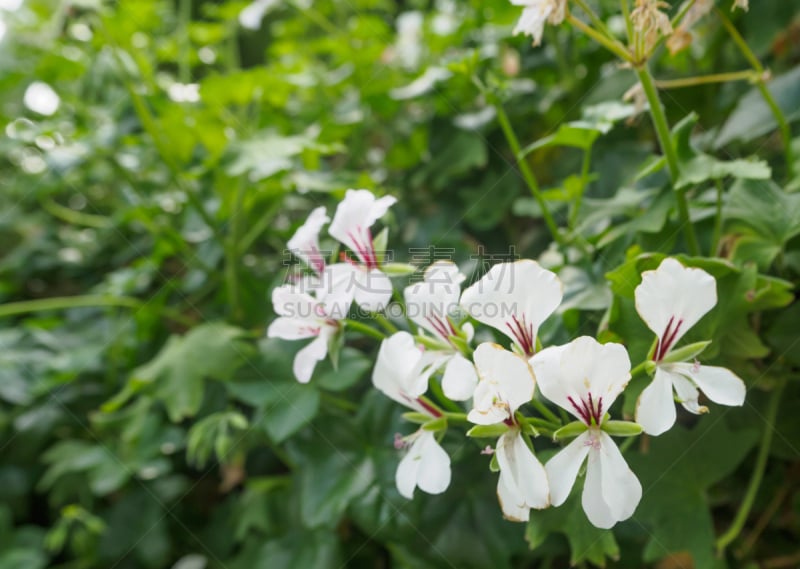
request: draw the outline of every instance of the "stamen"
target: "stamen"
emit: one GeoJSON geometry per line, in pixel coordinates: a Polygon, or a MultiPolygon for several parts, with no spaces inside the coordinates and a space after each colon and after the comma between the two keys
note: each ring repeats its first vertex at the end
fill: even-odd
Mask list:
{"type": "Polygon", "coordinates": [[[512,323],[507,321],[505,324],[509,329],[519,345],[522,348],[526,355],[532,355],[535,353],[533,336],[533,328],[532,324],[526,324],[525,316],[523,313],[521,322],[516,315],[512,315],[512,323]]]}
{"type": "Polygon", "coordinates": [[[591,426],[590,416],[587,410],[583,401],[581,401],[581,406],[579,406],[571,396],[567,396],[567,399],[576,411],[580,417],[587,426],[591,426]]]}
{"type": "Polygon", "coordinates": [[[659,362],[666,356],[673,344],[683,321],[682,319],[678,320],[673,330],[672,326],[674,322],[674,316],[671,316],[662,335],[659,339],[654,356],[654,361],[659,362]]]}

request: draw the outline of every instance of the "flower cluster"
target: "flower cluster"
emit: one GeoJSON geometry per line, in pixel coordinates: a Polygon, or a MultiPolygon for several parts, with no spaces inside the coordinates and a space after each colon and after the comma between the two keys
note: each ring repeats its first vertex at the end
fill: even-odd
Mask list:
{"type": "MultiPolygon", "coordinates": [[[[632,377],[630,357],[624,345],[582,336],[564,345],[543,347],[537,332],[562,302],[563,286],[557,275],[532,260],[499,263],[462,292],[465,277],[451,261],[437,261],[425,270],[423,280],[408,285],[403,292],[410,331],[397,331],[382,340],[372,376],[374,387],[409,410],[405,418],[420,425],[417,431],[394,442],[399,447],[409,447],[396,472],[397,491],[411,499],[416,488],[431,494],[444,492],[451,482],[451,459],[439,442],[450,424],[471,423],[467,437],[496,439],[494,447],[474,454],[492,454],[492,469],[499,472],[497,492],[503,515],[509,520],[528,521],[531,510],[564,504],[586,463],[581,500],[586,516],[596,527],[609,528],[633,515],[643,490],[611,436],[660,435],[676,422],[675,400],[693,414],[709,410],[699,402],[701,390],[709,400],[722,405],[743,405],[745,384],[727,368],[700,365],[695,359],[710,342],[677,347],[684,335],[716,304],[716,281],[702,269],[686,267],[669,257],[655,270],[644,272],[635,293],[636,310],[656,337],[647,360],[637,367],[653,377],[638,399],[635,421],[611,420],[612,408],[632,377]],[[573,439],[543,464],[532,441],[545,433],[558,443],[573,439]],[[507,347],[485,340],[473,348],[476,336],[474,322],[494,329],[508,339],[507,347]],[[562,408],[561,418],[548,404],[562,408]]],[[[348,190],[330,225],[329,234],[350,249],[356,257],[328,266],[319,251],[318,233],[329,218],[319,207],[289,241],[289,247],[307,266],[310,272],[297,283],[276,287],[272,298],[277,317],[267,334],[287,339],[316,338],[297,354],[294,368],[298,381],[310,380],[316,362],[325,357],[330,340],[340,331],[351,301],[380,311],[389,300],[392,291],[369,289],[389,281],[370,229],[395,201],[392,197],[376,198],[367,190],[348,190]]]]}

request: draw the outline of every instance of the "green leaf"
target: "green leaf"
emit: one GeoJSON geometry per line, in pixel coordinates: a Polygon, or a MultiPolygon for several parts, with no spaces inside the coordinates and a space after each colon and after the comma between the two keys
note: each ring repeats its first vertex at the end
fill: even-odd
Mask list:
{"type": "Polygon", "coordinates": [[[605,567],[607,559],[618,559],[620,554],[614,535],[611,531],[594,527],[588,520],[581,505],[580,493],[576,485],[570,497],[561,507],[531,512],[525,535],[531,549],[535,549],[541,546],[550,534],[561,533],[566,537],[570,551],[570,565],[575,566],[588,562],[601,567],[605,567]]]}
{"type": "Polygon", "coordinates": [[[312,421],[319,411],[320,403],[320,394],[313,385],[307,385],[292,381],[269,380],[246,383],[229,383],[227,386],[232,396],[244,403],[255,406],[258,412],[253,421],[254,425],[261,427],[276,444],[282,442],[312,421]]]}
{"type": "MultiPolygon", "coordinates": [[[[680,426],[675,427],[665,434],[651,439],[647,454],[633,454],[628,457],[630,466],[639,477],[644,490],[642,500],[633,518],[645,526],[649,535],[644,554],[645,562],[653,562],[671,553],[687,552],[692,556],[694,567],[712,567],[714,562],[713,548],[715,529],[710,510],[711,502],[709,495],[715,484],[729,475],[743,461],[755,444],[758,437],[757,430],[731,430],[724,421],[713,414],[701,418],[698,427],[690,431],[680,426]]],[[[732,501],[739,500],[730,495],[732,501]]]]}
{"type": "MultiPolygon", "coordinates": [[[[166,344],[154,359],[133,371],[125,391],[131,394],[145,388],[151,387],[156,398],[162,400],[172,421],[178,422],[197,413],[203,400],[205,377],[225,381],[236,371],[250,351],[241,339],[245,332],[239,328],[222,323],[208,323],[197,326],[184,336],[171,336],[166,344]]],[[[103,409],[109,411],[121,404],[118,400],[103,409]]]]}
{"type": "Polygon", "coordinates": [[[698,118],[695,113],[691,113],[674,127],[673,132],[680,165],[680,175],[675,185],[678,189],[688,186],[696,185],[709,180],[718,180],[729,176],[741,179],[766,180],[770,178],[771,170],[766,162],[758,160],[754,161],[742,160],[721,161],[710,155],[704,154],[691,147],[690,137],[698,118]]]}
{"type": "Polygon", "coordinates": [[[342,391],[358,383],[372,367],[373,362],[361,351],[345,346],[340,352],[338,365],[335,370],[330,362],[324,361],[320,363],[314,373],[313,384],[320,388],[332,391],[342,391]]]}
{"type": "Polygon", "coordinates": [[[768,268],[790,239],[800,234],[800,194],[790,194],[783,191],[773,182],[758,182],[739,180],[732,186],[724,212],[727,231],[737,236],[734,242],[733,258],[739,262],[756,261],[759,267],[763,269],[768,268]]]}

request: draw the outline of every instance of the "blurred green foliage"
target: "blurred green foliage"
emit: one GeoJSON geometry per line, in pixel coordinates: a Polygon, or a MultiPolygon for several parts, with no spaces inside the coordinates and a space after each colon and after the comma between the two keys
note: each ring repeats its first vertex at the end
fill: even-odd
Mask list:
{"type": "MultiPolygon", "coordinates": [[[[342,350],[337,368],[322,363],[309,386],[295,383],[290,364],[297,345],[262,339],[272,314],[268,292],[285,277],[285,241],[314,205],[333,205],[349,186],[376,189],[401,198],[388,224],[397,261],[423,263],[408,251],[449,250],[466,271],[481,271],[480,251],[546,259],[566,284],[565,305],[542,332],[549,343],[585,333],[623,342],[640,362],[653,341],[633,307],[633,287],[665,255],[685,252],[671,189],[650,121],[621,99],[636,78],[597,45],[567,26],[547,28],[543,48],[510,34],[520,10],[505,0],[424,0],[266,1],[258,29],[245,29],[238,18],[249,2],[198,0],[28,0],[0,2],[0,150],[0,569],[95,568],[251,569],[369,567],[551,567],[601,565],[624,567],[790,567],[800,565],[800,451],[797,306],[793,291],[800,269],[800,177],[790,178],[776,122],[755,86],[742,81],[663,91],[697,234],[708,256],[678,257],[715,275],[721,304],[690,333],[688,341],[714,338],[706,355],[738,372],[750,389],[744,409],[718,409],[701,419],[680,415],[681,427],[626,451],[646,493],[635,516],[610,532],[588,526],[574,496],[565,508],[534,514],[528,527],[501,520],[488,463],[477,445],[452,432],[443,441],[454,462],[454,480],[447,494],[404,500],[394,488],[394,433],[407,430],[396,405],[370,388],[368,378],[376,343],[364,336],[342,350]],[[501,103],[570,245],[554,246],[496,119],[501,103]],[[732,523],[766,432],[775,429],[766,471],[744,531],[724,557],[715,556],[714,539],[732,523]],[[769,391],[788,380],[774,424],[767,424],[769,391]]],[[[792,1],[757,0],[733,22],[774,77],[768,85],[789,121],[800,119],[800,17],[792,1]]],[[[651,65],[658,80],[749,68],[712,14],[696,26],[692,46],[675,56],[660,50],[651,65]]],[[[620,26],[618,1],[592,2],[611,29],[620,26]]],[[[623,406],[629,415],[643,384],[632,383],[623,406]]]]}

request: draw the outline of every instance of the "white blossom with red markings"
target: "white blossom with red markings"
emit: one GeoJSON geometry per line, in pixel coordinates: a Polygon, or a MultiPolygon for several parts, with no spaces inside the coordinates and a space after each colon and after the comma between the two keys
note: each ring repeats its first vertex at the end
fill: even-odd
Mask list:
{"type": "Polygon", "coordinates": [[[658,337],[653,357],[656,367],[653,381],[642,393],[637,404],[636,419],[647,434],[658,435],[669,429],[676,420],[674,397],[689,411],[696,414],[708,412],[708,408],[698,403],[700,389],[711,401],[723,405],[738,406],[744,403],[746,389],[742,380],[728,369],[714,366],[705,366],[695,362],[676,361],[671,352],[678,342],[717,302],[716,280],[703,269],[685,267],[675,259],[666,258],[656,270],[643,272],[641,284],[635,290],[636,308],[645,323],[658,337]]]}
{"type": "Polygon", "coordinates": [[[441,347],[431,348],[432,353],[438,354],[437,367],[444,368],[442,387],[444,393],[450,400],[463,401],[471,397],[478,380],[473,364],[460,352],[460,347],[471,340],[474,333],[472,326],[468,324],[461,328],[456,325],[454,318],[459,309],[460,283],[466,279],[454,263],[447,261],[437,261],[425,271],[423,281],[407,286],[404,292],[407,316],[434,340],[433,345],[441,347]]]}
{"type": "Polygon", "coordinates": [[[345,256],[352,268],[350,285],[353,289],[354,298],[357,304],[366,310],[375,311],[382,310],[389,302],[392,292],[392,286],[388,277],[380,270],[382,251],[376,251],[371,226],[386,213],[397,200],[391,196],[376,198],[370,191],[362,189],[357,190],[349,189],[338,206],[328,230],[329,234],[353,252],[355,259],[345,256]]]}
{"type": "Polygon", "coordinates": [[[541,392],[544,396],[573,415],[585,426],[585,430],[545,464],[550,486],[550,496],[553,507],[561,505],[568,498],[583,462],[588,461],[582,497],[583,508],[590,522],[597,527],[609,528],[632,515],[642,496],[641,484],[628,466],[614,441],[604,429],[607,422],[607,412],[630,380],[630,361],[624,346],[614,343],[600,344],[592,338],[583,336],[565,345],[544,349],[530,360],[541,392]]]}
{"type": "Polygon", "coordinates": [[[480,322],[493,327],[508,336],[525,356],[531,356],[535,353],[538,330],[540,326],[558,307],[563,297],[563,285],[555,273],[541,267],[535,260],[521,260],[520,261],[496,264],[478,281],[464,291],[461,300],[461,307],[474,318],[480,322]]]}

